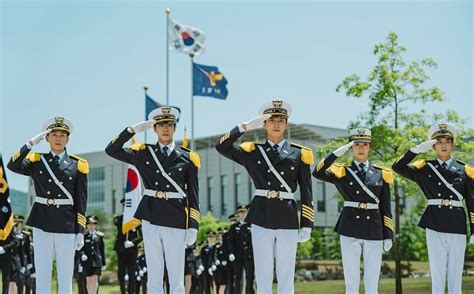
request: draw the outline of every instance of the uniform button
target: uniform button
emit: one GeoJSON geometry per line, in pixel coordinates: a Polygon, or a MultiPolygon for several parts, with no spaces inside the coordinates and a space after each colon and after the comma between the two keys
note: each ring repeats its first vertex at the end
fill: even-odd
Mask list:
{"type": "Polygon", "coordinates": [[[269,185],[271,185],[271,182],[266,183],[269,185]]]}
{"type": "Polygon", "coordinates": [[[438,193],[438,196],[441,196],[441,193],[438,193]]]}
{"type": "Polygon", "coordinates": [[[429,178],[433,177],[430,175],[432,174],[428,175],[429,178]]]}
{"type": "Polygon", "coordinates": [[[182,171],[182,168],[177,169],[180,171],[182,171]]]}
{"type": "Polygon", "coordinates": [[[42,174],[42,171],[40,169],[39,174],[42,174]]]}
{"type": "Polygon", "coordinates": [[[281,185],[279,186],[282,188],[285,186],[281,185]]]}
{"type": "Polygon", "coordinates": [[[355,217],[358,219],[361,217],[358,215],[355,217]]]}
{"type": "Polygon", "coordinates": [[[451,194],[450,196],[451,200],[453,197],[451,194]]]}
{"type": "Polygon", "coordinates": [[[58,197],[61,197],[61,194],[58,194],[58,197]]]}
{"type": "Polygon", "coordinates": [[[353,185],[353,182],[349,182],[349,185],[353,185]]]}
{"type": "Polygon", "coordinates": [[[69,180],[72,180],[74,178],[70,177],[69,176],[69,180]]]}
{"type": "Polygon", "coordinates": [[[158,185],[158,182],[155,182],[155,185],[158,185]]]}
{"type": "Polygon", "coordinates": [[[50,191],[47,191],[48,196],[50,193],[50,191]]]}
{"type": "Polygon", "coordinates": [[[56,208],[59,208],[59,205],[56,205],[56,208]]]}
{"type": "Polygon", "coordinates": [[[50,182],[52,182],[52,179],[47,180],[50,182]]]}
{"type": "Polygon", "coordinates": [[[450,206],[449,209],[453,209],[453,206],[450,206]]]}
{"type": "Polygon", "coordinates": [[[62,180],[60,183],[61,184],[63,184],[62,180]]]}
{"type": "Polygon", "coordinates": [[[360,193],[358,189],[356,192],[356,194],[359,194],[360,193]]]}
{"type": "Polygon", "coordinates": [[[438,205],[438,208],[441,208],[441,205],[438,205]]]}
{"type": "Polygon", "coordinates": [[[259,164],[261,164],[261,161],[259,160],[256,162],[259,164]]]}
{"type": "Polygon", "coordinates": [[[284,175],[284,172],[282,171],[279,173],[282,175],[284,175]]]}
{"type": "Polygon", "coordinates": [[[146,164],[149,165],[149,161],[146,161],[146,164]]]}
{"type": "Polygon", "coordinates": [[[370,218],[370,216],[367,216],[367,220],[371,219],[370,218]]]}
{"type": "Polygon", "coordinates": [[[435,165],[436,168],[438,168],[438,165],[435,165]]]}
{"type": "Polygon", "coordinates": [[[289,169],[294,170],[294,167],[293,166],[289,169]]]}
{"type": "Polygon", "coordinates": [[[167,185],[165,186],[168,188],[171,186],[167,185]]]}
{"type": "Polygon", "coordinates": [[[161,172],[158,170],[156,170],[157,175],[159,173],[161,172]]]}
{"type": "Polygon", "coordinates": [[[169,173],[167,174],[171,176],[171,173],[169,173]]]}
{"type": "Polygon", "coordinates": [[[441,184],[441,182],[438,182],[439,187],[441,184]]]}
{"type": "Polygon", "coordinates": [[[269,173],[272,171],[269,169],[266,171],[269,173]]]}

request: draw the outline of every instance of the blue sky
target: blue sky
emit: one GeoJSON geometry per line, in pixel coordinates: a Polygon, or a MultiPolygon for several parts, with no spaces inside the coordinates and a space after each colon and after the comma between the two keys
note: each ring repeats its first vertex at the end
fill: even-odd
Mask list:
{"type": "MultiPolygon", "coordinates": [[[[218,66],[228,80],[229,97],[226,101],[195,97],[195,137],[224,133],[238,123],[254,117],[260,104],[276,97],[290,101],[294,110],[290,121],[343,128],[361,112],[367,110],[367,99],[349,98],[335,91],[337,84],[349,74],[357,73],[365,77],[376,61],[372,53],[374,44],[382,42],[390,31],[398,33],[401,43],[408,48],[407,61],[431,56],[438,62],[439,68],[429,72],[433,82],[447,94],[447,101],[429,107],[428,113],[441,112],[448,108],[453,109],[466,118],[470,127],[474,127],[473,80],[473,7],[471,1],[365,2],[354,1],[270,2],[235,2],[95,1],[1,1],[1,109],[0,113],[1,151],[5,159],[39,131],[44,119],[60,114],[71,119],[75,127],[68,148],[73,154],[103,150],[110,139],[127,126],[143,119],[144,107],[143,85],[148,85],[150,96],[161,102],[165,102],[165,77],[166,23],[165,8],[172,8],[171,17],[179,22],[197,27],[206,33],[206,52],[195,60],[199,63],[218,66]]],[[[184,124],[190,129],[190,59],[184,54],[170,52],[170,102],[181,107],[183,114],[176,136],[182,138],[184,124]]],[[[8,173],[10,186],[26,191],[26,178],[8,173]]],[[[46,151],[48,146],[42,142],[35,150],[46,151]]],[[[408,105],[411,112],[423,106],[408,105]]]]}

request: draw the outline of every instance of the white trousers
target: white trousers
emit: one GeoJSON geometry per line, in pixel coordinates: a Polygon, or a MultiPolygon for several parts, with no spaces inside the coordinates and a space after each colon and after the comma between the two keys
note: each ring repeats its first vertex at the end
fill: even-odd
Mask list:
{"type": "Polygon", "coordinates": [[[255,268],[256,284],[258,294],[271,294],[272,292],[274,265],[276,266],[276,271],[278,284],[277,288],[279,294],[294,294],[294,283],[295,265],[298,234],[298,230],[288,229],[268,229],[252,224],[251,229],[255,268]]]}
{"type": "Polygon", "coordinates": [[[147,221],[143,220],[142,225],[145,254],[147,262],[147,271],[148,275],[147,288],[147,293],[152,294],[163,294],[163,281],[165,262],[170,285],[169,294],[180,294],[185,293],[184,282],[185,248],[185,230],[161,226],[154,225],[147,221]]]}
{"type": "Polygon", "coordinates": [[[448,292],[451,294],[457,294],[462,292],[462,274],[464,262],[464,258],[466,247],[466,235],[449,233],[444,233],[426,229],[426,236],[432,284],[432,293],[445,293],[446,276],[448,281],[448,292]]]}
{"type": "Polygon", "coordinates": [[[34,259],[36,271],[36,293],[51,293],[51,282],[54,256],[56,258],[56,262],[58,278],[58,293],[65,294],[72,294],[73,292],[72,282],[73,276],[75,248],[74,246],[76,233],[49,233],[37,228],[33,228],[33,233],[35,250],[34,259]]]}
{"type": "Polygon", "coordinates": [[[381,267],[383,244],[383,240],[365,240],[341,235],[340,238],[341,252],[343,264],[344,277],[345,281],[346,294],[355,294],[359,293],[360,279],[360,261],[361,255],[363,256],[364,266],[364,272],[365,294],[374,294],[378,293],[378,285],[381,267]]]}

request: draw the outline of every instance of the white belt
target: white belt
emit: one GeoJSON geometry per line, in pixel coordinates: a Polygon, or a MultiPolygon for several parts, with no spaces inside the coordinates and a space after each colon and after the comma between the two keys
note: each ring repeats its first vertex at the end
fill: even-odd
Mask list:
{"type": "Polygon", "coordinates": [[[355,208],[368,210],[375,209],[379,209],[379,205],[374,203],[366,203],[350,201],[344,201],[344,207],[350,207],[355,208]]]}
{"type": "Polygon", "coordinates": [[[73,202],[69,199],[55,199],[47,198],[36,196],[34,202],[46,205],[53,205],[51,206],[60,205],[64,205],[64,206],[68,205],[72,206],[73,204],[73,202]]]}
{"type": "Polygon", "coordinates": [[[184,197],[180,194],[181,193],[175,192],[158,191],[149,189],[144,189],[144,195],[157,198],[164,199],[180,199],[184,197]]]}
{"type": "Polygon", "coordinates": [[[257,189],[256,188],[254,196],[260,196],[270,198],[293,199],[294,199],[294,193],[286,192],[282,191],[270,190],[257,189]]]}
{"type": "Polygon", "coordinates": [[[463,207],[463,203],[462,201],[446,199],[428,199],[428,205],[434,205],[434,206],[438,205],[450,207],[463,207]]]}

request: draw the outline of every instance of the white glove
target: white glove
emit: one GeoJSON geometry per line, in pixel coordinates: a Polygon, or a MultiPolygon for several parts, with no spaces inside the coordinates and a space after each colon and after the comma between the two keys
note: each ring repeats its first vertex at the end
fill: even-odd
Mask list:
{"type": "Polygon", "coordinates": [[[202,271],[198,269],[196,272],[197,275],[200,276],[202,272],[202,271]]]}
{"type": "Polygon", "coordinates": [[[25,267],[21,267],[19,271],[20,271],[20,273],[24,274],[25,272],[25,267]]]}
{"type": "Polygon", "coordinates": [[[134,243],[131,241],[128,240],[124,241],[124,247],[126,248],[130,248],[134,246],[134,243]]]}
{"type": "Polygon", "coordinates": [[[235,258],[234,254],[231,253],[228,258],[229,260],[229,261],[233,262],[235,259],[235,258]]]}
{"type": "Polygon", "coordinates": [[[134,133],[138,133],[143,132],[148,129],[152,127],[156,122],[155,120],[148,120],[146,121],[142,121],[133,125],[129,128],[129,132],[130,130],[134,133]]]}
{"type": "Polygon", "coordinates": [[[49,134],[52,130],[53,129],[49,129],[45,131],[38,134],[29,140],[26,144],[30,149],[35,145],[36,145],[45,138],[47,134],[49,134]]]}
{"type": "Polygon", "coordinates": [[[208,271],[209,275],[211,275],[212,277],[213,273],[212,268],[209,268],[208,271]]]}
{"type": "Polygon", "coordinates": [[[298,242],[302,243],[303,242],[309,241],[311,238],[311,228],[303,227],[303,228],[299,230],[298,238],[298,242]]]}
{"type": "Polygon", "coordinates": [[[333,150],[333,154],[337,157],[339,157],[346,153],[352,146],[354,143],[354,141],[351,141],[351,142],[341,147],[340,147],[334,151],[333,150]]]}
{"type": "Polygon", "coordinates": [[[143,270],[139,270],[139,276],[143,276],[144,275],[144,271],[143,270]]]}
{"type": "Polygon", "coordinates": [[[29,270],[33,268],[33,264],[27,264],[27,269],[29,270]]]}
{"type": "Polygon", "coordinates": [[[143,272],[146,273],[147,271],[147,267],[143,267],[143,272]]]}
{"type": "Polygon", "coordinates": [[[191,228],[186,231],[185,239],[185,243],[186,245],[190,245],[194,244],[197,238],[197,233],[198,233],[197,229],[195,229],[191,228]]]}
{"type": "Polygon", "coordinates": [[[83,261],[87,261],[88,259],[87,255],[83,254],[81,257],[82,262],[83,261]]]}
{"type": "Polygon", "coordinates": [[[214,265],[211,266],[212,271],[214,271],[218,268],[214,265]]]}
{"type": "Polygon", "coordinates": [[[220,265],[220,261],[218,260],[216,260],[215,263],[216,266],[220,265]]]}
{"type": "Polygon", "coordinates": [[[225,261],[222,261],[222,265],[225,266],[227,265],[227,261],[223,260],[225,261]]]}
{"type": "Polygon", "coordinates": [[[125,274],[124,279],[126,281],[130,280],[129,279],[129,278],[128,274],[125,274]]]}
{"type": "Polygon", "coordinates": [[[6,252],[4,248],[1,246],[0,247],[0,255],[5,253],[6,252]]]}
{"type": "Polygon", "coordinates": [[[392,248],[392,240],[390,239],[387,239],[383,240],[383,249],[386,253],[387,252],[392,248]]]}
{"type": "Polygon", "coordinates": [[[198,268],[198,270],[202,271],[200,272],[204,271],[204,266],[202,265],[201,264],[198,268]]]}
{"type": "Polygon", "coordinates": [[[36,276],[35,272],[34,274],[33,272],[30,276],[31,278],[35,278],[36,276]]]}
{"type": "Polygon", "coordinates": [[[269,114],[266,114],[259,116],[248,121],[243,123],[241,126],[243,130],[247,131],[261,127],[263,127],[263,125],[264,121],[270,118],[272,116],[269,114]]]}
{"type": "Polygon", "coordinates": [[[474,234],[471,234],[470,241],[469,243],[472,244],[474,244],[474,234]]]}
{"type": "Polygon", "coordinates": [[[103,272],[106,271],[106,266],[105,265],[101,267],[101,271],[103,272]]]}
{"type": "Polygon", "coordinates": [[[74,247],[75,247],[78,252],[83,246],[84,244],[84,235],[81,233],[77,233],[75,239],[74,247]]]}
{"type": "Polygon", "coordinates": [[[136,277],[137,281],[141,282],[139,281],[141,281],[141,277],[139,276],[136,277]]]}
{"type": "Polygon", "coordinates": [[[426,152],[432,149],[432,146],[438,141],[435,139],[427,141],[426,141],[410,149],[410,151],[417,154],[426,152]]]}
{"type": "Polygon", "coordinates": [[[81,273],[83,272],[83,268],[80,264],[78,267],[78,272],[82,272],[81,273]]]}

